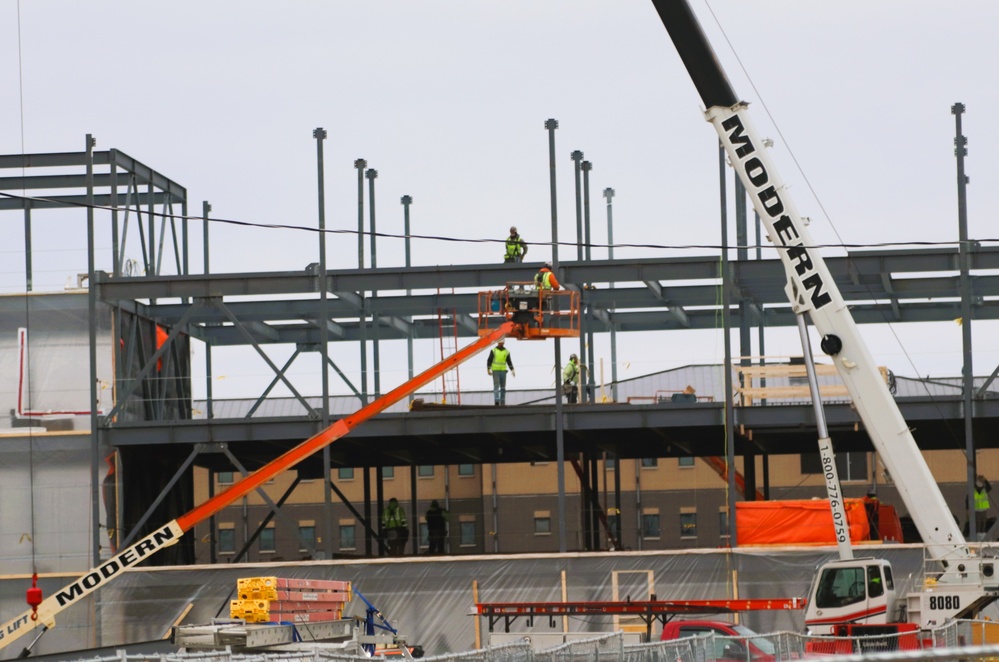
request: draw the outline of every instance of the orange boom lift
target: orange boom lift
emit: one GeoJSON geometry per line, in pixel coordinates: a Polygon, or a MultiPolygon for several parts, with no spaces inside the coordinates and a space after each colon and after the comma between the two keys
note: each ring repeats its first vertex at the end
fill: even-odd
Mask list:
{"type": "Polygon", "coordinates": [[[345,435],[358,426],[506,336],[522,339],[543,339],[547,337],[579,337],[578,293],[570,291],[556,292],[528,292],[523,285],[512,284],[503,290],[479,294],[479,338],[422,373],[343,419],[337,421],[185,514],[161,527],[44,600],[40,600],[42,592],[36,586],[28,589],[30,610],[0,626],[0,650],[39,625],[46,629],[54,626],[56,614],[71,606],[109,582],[124,570],[138,564],[159,550],[177,543],[183,534],[237,500],[345,435]],[[483,301],[488,305],[486,309],[481,308],[483,301]]]}

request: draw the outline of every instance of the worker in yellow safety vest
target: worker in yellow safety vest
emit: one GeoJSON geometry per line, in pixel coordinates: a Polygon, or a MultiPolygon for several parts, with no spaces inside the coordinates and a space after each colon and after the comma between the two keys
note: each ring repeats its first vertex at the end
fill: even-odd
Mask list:
{"type": "Polygon", "coordinates": [[[500,338],[496,347],[492,350],[487,358],[487,374],[491,375],[493,379],[494,399],[495,406],[505,405],[506,385],[506,376],[508,366],[511,373],[515,376],[514,368],[510,352],[504,345],[504,340],[500,338]]]}
{"type": "Polygon", "coordinates": [[[519,235],[516,226],[510,227],[510,235],[505,242],[506,250],[504,258],[504,262],[509,263],[518,263],[523,261],[528,251],[528,246],[521,236],[519,235]]]}
{"type": "Polygon", "coordinates": [[[569,361],[563,369],[563,392],[567,399],[567,404],[575,404],[578,399],[578,383],[580,372],[577,355],[573,353],[569,356],[569,361]]]}
{"type": "Polygon", "coordinates": [[[396,498],[392,497],[389,501],[387,507],[383,510],[381,519],[382,533],[387,542],[389,554],[393,556],[401,556],[404,552],[405,546],[409,537],[409,530],[405,512],[396,498]]]}
{"type": "Polygon", "coordinates": [[[552,262],[546,262],[535,276],[534,280],[536,285],[539,290],[560,290],[560,284],[552,270],[552,262]]]}
{"type": "Polygon", "coordinates": [[[982,474],[976,476],[974,495],[974,509],[976,524],[976,531],[980,539],[983,539],[988,527],[988,512],[990,505],[989,493],[991,490],[991,484],[982,474]]]}

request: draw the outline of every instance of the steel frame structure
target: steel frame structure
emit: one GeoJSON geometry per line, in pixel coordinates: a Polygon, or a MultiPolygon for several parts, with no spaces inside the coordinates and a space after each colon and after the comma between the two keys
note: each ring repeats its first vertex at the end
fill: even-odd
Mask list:
{"type": "MultiPolygon", "coordinates": [[[[59,168],[61,173],[0,178],[0,191],[58,190],[43,197],[9,195],[0,201],[0,210],[23,210],[25,221],[26,284],[31,290],[31,210],[73,206],[110,213],[114,253],[111,273],[93,267],[87,276],[92,299],[116,312],[119,327],[137,329],[116,352],[117,367],[135,361],[136,369],[117,373],[115,410],[96,420],[95,433],[119,449],[164,444],[180,451],[173,474],[133,529],[131,539],[195,459],[217,469],[220,457],[239,469],[248,457],[260,462],[237,440],[271,438],[271,454],[287,442],[313,434],[329,417],[327,406],[315,408],[288,378],[288,369],[300,354],[318,351],[351,392],[366,402],[366,385],[353,385],[328,354],[329,343],[367,343],[373,326],[376,339],[437,338],[437,309],[454,309],[458,337],[476,337],[477,293],[524,277],[509,265],[497,264],[328,270],[323,262],[304,266],[301,271],[207,274],[209,203],[203,205],[206,274],[189,273],[187,190],[120,151],[93,152],[89,135],[86,152],[0,156],[0,168],[59,168]],[[256,401],[259,406],[277,382],[284,382],[304,408],[305,416],[278,422],[252,420],[255,406],[244,420],[221,420],[213,416],[210,385],[207,421],[192,421],[182,409],[190,391],[157,391],[151,378],[165,364],[180,383],[191,378],[183,347],[192,338],[212,347],[243,346],[254,349],[275,375],[256,401]],[[131,213],[137,215],[143,250],[143,276],[124,268],[121,251],[131,213]],[[294,355],[280,368],[263,349],[271,344],[294,344],[294,355]],[[139,392],[147,405],[140,416],[122,416],[122,404],[139,392]],[[162,257],[168,228],[173,244],[176,274],[164,274],[162,257]],[[181,397],[181,406],[169,406],[169,397],[181,397]],[[169,330],[162,342],[156,339],[157,329],[169,330]]],[[[719,310],[727,310],[738,328],[790,326],[796,322],[786,299],[784,271],[776,258],[728,261],[724,277],[733,301],[728,307],[717,304],[721,283],[718,256],[561,262],[558,269],[564,282],[597,284],[583,292],[588,333],[716,329],[719,310]]],[[[973,320],[999,319],[999,287],[999,248],[973,246],[966,256],[955,249],[874,250],[826,260],[830,270],[859,323],[950,321],[970,309],[973,320]]],[[[658,423],[646,412],[602,406],[598,417],[576,408],[572,433],[581,452],[605,449],[627,458],[627,451],[587,439],[587,428],[604,437],[607,429],[652,430],[649,443],[663,444],[663,426],[684,430],[717,428],[725,414],[715,405],[670,410],[670,421],[658,423]]],[[[549,457],[547,413],[535,422],[535,432],[516,432],[526,451],[492,458],[488,452],[456,451],[438,443],[418,457],[392,441],[376,461],[404,465],[549,457]]],[[[741,439],[744,452],[789,452],[787,426],[805,425],[809,414],[791,407],[778,412],[739,411],[740,424],[757,432],[754,440],[741,439]],[[760,431],[774,431],[769,442],[760,431]]],[[[459,437],[484,434],[495,447],[511,449],[512,433],[499,426],[466,425],[461,411],[420,414],[437,419],[459,437]]],[[[384,415],[362,432],[397,441],[420,432],[404,417],[384,415]]],[[[337,457],[324,455],[322,466],[334,461],[368,467],[372,462],[348,443],[337,457]]],[[[858,422],[848,409],[830,414],[830,424],[842,426],[849,446],[858,422]]],[[[976,392],[976,415],[991,421],[994,414],[984,385],[976,392]]],[[[723,448],[688,448],[679,442],[673,451],[723,455],[723,448]]],[[[930,422],[963,415],[959,405],[951,411],[927,416],[930,422]]],[[[632,452],[648,453],[653,446],[637,442],[632,452]]],[[[306,465],[301,470],[322,475],[322,467],[306,465]]]]}

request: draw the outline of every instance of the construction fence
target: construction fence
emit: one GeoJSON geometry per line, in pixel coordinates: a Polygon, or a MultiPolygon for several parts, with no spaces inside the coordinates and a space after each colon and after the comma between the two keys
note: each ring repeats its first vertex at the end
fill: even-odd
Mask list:
{"type": "MultiPolygon", "coordinates": [[[[421,662],[712,662],[717,661],[776,662],[814,658],[832,661],[911,660],[970,661],[999,659],[999,643],[993,643],[997,638],[999,622],[963,621],[934,630],[917,648],[909,648],[896,637],[885,635],[853,638],[811,637],[789,631],[750,638],[709,635],[655,643],[629,644],[623,632],[600,635],[538,650],[533,647],[529,638],[476,650],[421,658],[421,662]],[[817,641],[832,645],[836,650],[818,654],[810,647],[817,641]]],[[[113,656],[86,659],[91,662],[321,662],[325,660],[344,662],[369,662],[371,657],[326,650],[319,644],[312,647],[304,645],[299,651],[241,654],[225,651],[147,655],[130,655],[124,650],[113,656]]]]}

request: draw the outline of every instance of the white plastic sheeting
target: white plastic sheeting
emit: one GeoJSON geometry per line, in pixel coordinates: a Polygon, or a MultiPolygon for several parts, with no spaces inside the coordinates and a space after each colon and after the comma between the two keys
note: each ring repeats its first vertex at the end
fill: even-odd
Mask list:
{"type": "MultiPolygon", "coordinates": [[[[422,645],[428,655],[475,649],[477,620],[480,646],[488,645],[488,620],[474,616],[473,585],[477,585],[479,602],[555,602],[563,600],[563,576],[566,601],[601,601],[648,598],[651,592],[662,600],[784,597],[805,596],[815,565],[835,557],[833,548],[782,550],[769,548],[738,550],[694,550],[682,552],[632,552],[550,555],[442,557],[369,561],[318,561],[289,564],[254,564],[130,570],[104,588],[96,596],[64,612],[35,648],[36,654],[154,640],[167,636],[173,623],[208,623],[216,616],[227,616],[238,578],[261,576],[346,580],[367,597],[411,643],[422,645]]],[[[917,545],[880,546],[875,552],[893,562],[897,584],[903,592],[909,590],[922,563],[922,547],[917,545]]],[[[747,613],[740,620],[758,632],[802,631],[803,615],[797,610],[747,613]]],[[[23,578],[0,581],[3,621],[24,610],[24,591],[30,582],[23,578]]],[[[569,632],[608,632],[622,625],[611,616],[567,619],[569,632]]],[[[552,632],[547,619],[537,619],[532,627],[523,617],[511,623],[511,632],[552,632]]],[[[46,596],[75,577],[44,578],[46,596]]],[[[346,610],[346,616],[364,616],[365,604],[355,597],[346,610]]],[[[17,644],[1,651],[5,660],[17,655],[17,644]]],[[[561,631],[564,619],[556,618],[553,627],[561,631]]],[[[494,628],[504,630],[502,620],[494,628]]]]}
{"type": "MultiPolygon", "coordinates": [[[[10,296],[0,297],[0,429],[32,427],[42,430],[90,430],[90,391],[88,294],[84,292],[10,296]],[[26,337],[28,353],[21,351],[26,337]]],[[[96,317],[97,331],[97,370],[99,408],[111,409],[112,401],[113,370],[110,308],[101,304],[96,317]]]]}
{"type": "MultiPolygon", "coordinates": [[[[92,458],[90,427],[90,386],[88,294],[84,292],[0,296],[0,505],[0,560],[5,573],[81,572],[93,565],[92,458]]],[[[96,318],[98,338],[98,397],[101,408],[111,408],[113,375],[110,308],[101,306],[96,318]]],[[[99,516],[101,554],[109,555],[105,508],[102,504],[99,516]]],[[[111,467],[105,459],[110,453],[105,447],[98,450],[98,480],[102,483],[111,467]]]]}

